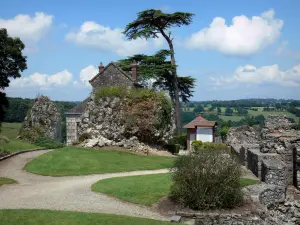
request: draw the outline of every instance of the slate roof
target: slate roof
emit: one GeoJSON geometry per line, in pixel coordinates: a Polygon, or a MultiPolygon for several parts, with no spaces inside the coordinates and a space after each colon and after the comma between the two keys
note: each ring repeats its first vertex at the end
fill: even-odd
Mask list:
{"type": "Polygon", "coordinates": [[[209,121],[205,119],[200,115],[198,116],[192,121],[184,126],[184,128],[188,128],[203,127],[213,127],[217,124],[216,123],[215,121],[209,121]]]}
{"type": "Polygon", "coordinates": [[[102,70],[104,71],[102,71],[96,75],[89,81],[90,83],[94,80],[99,76],[104,73],[107,68],[111,65],[112,65],[121,73],[134,83],[133,79],[132,81],[132,77],[131,73],[127,72],[126,72],[122,69],[120,67],[118,63],[116,62],[111,62],[102,70]]]}
{"type": "Polygon", "coordinates": [[[78,104],[73,108],[69,111],[64,114],[82,114],[84,111],[86,105],[89,100],[89,97],[87,98],[83,101],[78,104]]]}

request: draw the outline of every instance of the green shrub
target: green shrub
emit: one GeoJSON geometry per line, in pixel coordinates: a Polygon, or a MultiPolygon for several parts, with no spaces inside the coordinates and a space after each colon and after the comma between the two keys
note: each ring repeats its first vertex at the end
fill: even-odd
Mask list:
{"type": "Polygon", "coordinates": [[[197,150],[201,149],[203,144],[202,141],[198,140],[194,140],[194,142],[193,140],[191,145],[193,150],[197,150]]]}
{"type": "Polygon", "coordinates": [[[164,148],[170,152],[170,153],[174,154],[178,154],[180,149],[180,145],[178,144],[166,144],[165,143],[164,148]]]}
{"type": "Polygon", "coordinates": [[[27,129],[23,128],[20,133],[20,135],[21,139],[26,140],[31,142],[35,142],[38,138],[44,136],[44,135],[46,132],[45,133],[45,129],[40,126],[36,125],[37,126],[34,126],[29,129],[27,129]]]}
{"type": "Polygon", "coordinates": [[[61,148],[64,146],[62,143],[51,138],[42,136],[43,137],[40,137],[33,143],[38,146],[43,147],[50,149],[54,149],[61,148]]]}
{"type": "Polygon", "coordinates": [[[84,141],[91,138],[91,135],[88,133],[84,133],[80,135],[79,138],[79,143],[83,142],[84,141]]]}
{"type": "Polygon", "coordinates": [[[98,89],[97,89],[95,97],[95,101],[98,102],[100,98],[107,97],[125,97],[127,94],[127,89],[121,86],[108,86],[106,87],[102,87],[98,89]]]}
{"type": "Polygon", "coordinates": [[[175,160],[174,165],[172,169],[173,173],[173,184],[170,193],[170,198],[177,203],[182,204],[187,207],[197,210],[203,210],[221,208],[232,208],[241,204],[243,199],[241,187],[239,182],[241,175],[241,169],[234,159],[227,154],[225,154],[221,151],[211,151],[205,148],[202,152],[197,151],[188,155],[180,156],[175,160]]]}
{"type": "Polygon", "coordinates": [[[203,149],[218,150],[225,150],[227,149],[227,145],[222,143],[216,143],[208,142],[204,142],[202,146],[203,149]]]}
{"type": "Polygon", "coordinates": [[[184,149],[187,149],[187,135],[185,134],[181,135],[177,135],[173,137],[173,142],[176,144],[178,144],[184,147],[184,149]]]}

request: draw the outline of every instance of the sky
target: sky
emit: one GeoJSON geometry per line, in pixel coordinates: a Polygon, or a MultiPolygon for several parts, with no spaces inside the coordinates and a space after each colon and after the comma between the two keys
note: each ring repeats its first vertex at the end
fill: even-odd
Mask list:
{"type": "Polygon", "coordinates": [[[33,98],[39,94],[44,94],[55,100],[80,101],[86,98],[92,90],[88,81],[97,73],[100,62],[106,65],[110,62],[125,58],[134,54],[154,54],[157,50],[169,48],[164,38],[146,40],[140,39],[128,41],[122,33],[125,26],[136,18],[138,12],[148,9],[159,9],[165,12],[170,13],[181,11],[195,14],[191,25],[170,30],[174,39],[174,43],[179,76],[191,76],[197,79],[192,101],[216,100],[225,100],[254,98],[300,99],[300,16],[299,12],[300,0],[250,0],[229,0],[225,1],[217,0],[155,0],[147,1],[129,0],[125,1],[117,0],[104,1],[100,0],[71,1],[5,0],[1,3],[0,14],[0,28],[6,28],[10,36],[21,38],[26,47],[22,53],[27,56],[27,69],[22,72],[22,77],[10,81],[10,87],[4,90],[8,96],[13,97],[33,98]]]}

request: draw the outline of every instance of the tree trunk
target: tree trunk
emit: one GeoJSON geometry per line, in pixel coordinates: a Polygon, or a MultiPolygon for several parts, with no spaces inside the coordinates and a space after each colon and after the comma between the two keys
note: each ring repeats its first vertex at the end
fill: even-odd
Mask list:
{"type": "Polygon", "coordinates": [[[174,70],[172,71],[173,77],[174,92],[175,102],[175,114],[177,129],[177,131],[179,135],[182,133],[181,116],[180,107],[179,96],[179,92],[177,75],[177,71],[175,58],[174,47],[171,39],[165,33],[162,29],[161,32],[164,37],[167,41],[170,49],[171,55],[171,64],[174,65],[174,70]]]}

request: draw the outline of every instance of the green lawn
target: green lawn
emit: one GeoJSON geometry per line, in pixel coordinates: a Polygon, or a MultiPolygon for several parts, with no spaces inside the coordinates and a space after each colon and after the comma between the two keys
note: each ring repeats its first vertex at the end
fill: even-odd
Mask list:
{"type": "Polygon", "coordinates": [[[15,139],[10,139],[10,142],[8,143],[1,143],[1,145],[0,149],[7,151],[11,153],[23,150],[34,149],[41,148],[31,143],[15,139]]]}
{"type": "Polygon", "coordinates": [[[39,210],[23,210],[0,210],[0,225],[40,225],[44,224],[51,225],[96,225],[120,225],[118,224],[127,225],[166,225],[171,223],[167,222],[148,219],[134,217],[115,215],[109,214],[91,213],[75,212],[61,211],[39,210]]]}
{"type": "Polygon", "coordinates": [[[11,140],[10,141],[9,143],[1,143],[0,150],[5,151],[11,152],[11,153],[23,150],[41,148],[31,143],[15,139],[18,135],[20,127],[21,127],[21,123],[2,123],[2,129],[0,135],[2,135],[7,137],[11,140]]]}
{"type": "Polygon", "coordinates": [[[10,184],[17,183],[15,180],[3,177],[0,177],[0,186],[6,184],[10,184]]]}
{"type": "Polygon", "coordinates": [[[92,186],[92,191],[104,193],[108,195],[113,196],[126,201],[138,204],[147,205],[149,206],[155,203],[161,198],[168,195],[170,187],[172,183],[170,174],[153,174],[155,175],[132,176],[128,177],[116,178],[112,178],[99,181],[92,186]]]}
{"type": "Polygon", "coordinates": [[[21,127],[21,123],[7,123],[3,122],[1,125],[1,130],[0,135],[3,135],[9,138],[9,139],[13,139],[17,137],[20,129],[21,127]]]}
{"type": "MultiPolygon", "coordinates": [[[[138,204],[147,205],[149,206],[157,202],[159,199],[168,195],[170,187],[172,183],[171,174],[158,174],[154,175],[135,176],[116,178],[112,178],[101,180],[96,183],[92,185],[92,190],[96,192],[100,192],[120,199],[126,201],[138,204]]],[[[259,183],[259,181],[249,179],[241,178],[240,181],[241,186],[243,187],[259,183]]]]}
{"type": "Polygon", "coordinates": [[[251,185],[262,183],[258,180],[254,180],[246,178],[241,178],[240,181],[241,186],[244,187],[251,185]]]}
{"type": "Polygon", "coordinates": [[[285,115],[287,116],[295,119],[295,121],[298,121],[299,119],[300,118],[295,115],[289,112],[285,111],[256,111],[248,110],[248,114],[251,116],[257,116],[261,114],[265,116],[266,117],[270,115],[285,115]]]}
{"type": "Polygon", "coordinates": [[[32,173],[50,176],[62,176],[81,175],[94,174],[109,173],[142,170],[147,170],[167,168],[171,167],[174,159],[173,157],[154,156],[143,156],[130,153],[111,150],[98,150],[70,147],[65,147],[42,155],[34,159],[25,166],[25,170],[32,173]]]}

